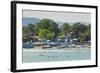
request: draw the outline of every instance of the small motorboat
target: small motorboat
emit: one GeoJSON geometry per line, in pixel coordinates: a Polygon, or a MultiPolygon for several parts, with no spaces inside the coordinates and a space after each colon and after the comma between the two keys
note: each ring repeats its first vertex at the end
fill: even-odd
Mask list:
{"type": "Polygon", "coordinates": [[[44,49],[49,48],[53,48],[49,45],[46,45],[41,47],[44,49]]]}

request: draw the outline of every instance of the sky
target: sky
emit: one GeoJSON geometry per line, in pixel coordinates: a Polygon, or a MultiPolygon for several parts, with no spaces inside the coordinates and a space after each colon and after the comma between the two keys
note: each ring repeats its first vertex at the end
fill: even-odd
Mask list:
{"type": "Polygon", "coordinates": [[[59,11],[61,12],[53,11],[41,11],[37,10],[39,11],[33,10],[23,10],[23,18],[32,18],[32,17],[41,19],[46,18],[51,19],[57,22],[69,22],[73,23],[78,22],[82,22],[91,23],[91,14],[89,13],[84,13],[80,12],[82,13],[78,12],[67,12],[59,11]]]}

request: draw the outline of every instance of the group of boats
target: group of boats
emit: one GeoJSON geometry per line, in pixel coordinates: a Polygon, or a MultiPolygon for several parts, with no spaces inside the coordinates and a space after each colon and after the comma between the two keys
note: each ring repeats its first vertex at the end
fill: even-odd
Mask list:
{"type": "Polygon", "coordinates": [[[68,40],[62,41],[54,41],[46,40],[48,41],[35,42],[30,41],[23,43],[23,48],[27,48],[27,49],[31,48],[40,47],[43,49],[46,49],[56,47],[58,49],[66,48],[67,46],[67,48],[72,47],[70,48],[76,47],[75,43],[74,42],[70,44],[66,41],[68,40]]]}

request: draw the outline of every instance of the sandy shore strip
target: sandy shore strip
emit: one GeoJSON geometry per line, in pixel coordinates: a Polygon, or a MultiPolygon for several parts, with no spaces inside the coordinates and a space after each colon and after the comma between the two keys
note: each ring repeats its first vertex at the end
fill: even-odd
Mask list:
{"type": "Polygon", "coordinates": [[[75,52],[80,51],[84,52],[91,49],[87,48],[89,49],[71,49],[73,48],[69,49],[50,49],[52,50],[47,49],[43,50],[45,49],[27,49],[23,48],[23,51],[28,51],[33,52],[31,51],[36,52],[73,52],[77,51],[75,52]]]}

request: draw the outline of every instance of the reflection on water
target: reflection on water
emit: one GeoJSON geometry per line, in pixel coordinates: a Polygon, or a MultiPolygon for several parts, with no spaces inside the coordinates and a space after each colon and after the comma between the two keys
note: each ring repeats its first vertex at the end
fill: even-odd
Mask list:
{"type": "Polygon", "coordinates": [[[77,49],[69,50],[49,50],[51,51],[45,50],[31,50],[23,49],[23,55],[22,59],[23,63],[38,62],[54,61],[62,61],[77,60],[86,60],[91,59],[91,53],[90,49],[81,49],[75,50],[77,49]]]}

